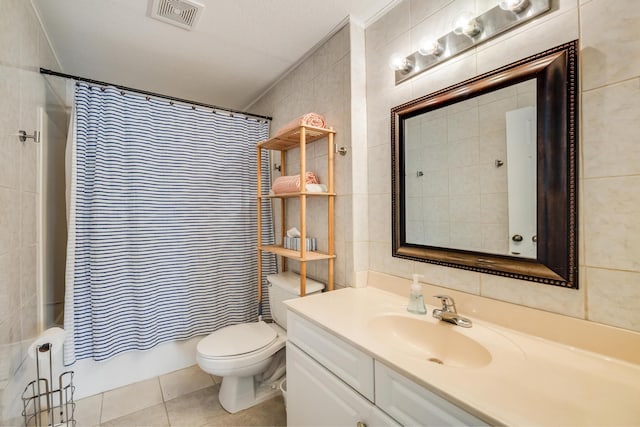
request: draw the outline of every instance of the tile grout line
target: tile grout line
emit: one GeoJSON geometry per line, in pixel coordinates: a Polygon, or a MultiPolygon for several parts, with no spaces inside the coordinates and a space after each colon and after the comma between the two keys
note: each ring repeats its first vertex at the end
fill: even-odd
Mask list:
{"type": "Polygon", "coordinates": [[[581,53],[583,48],[583,27],[582,6],[584,5],[579,3],[577,12],[578,28],[578,65],[579,69],[577,102],[578,106],[577,128],[575,129],[578,133],[577,144],[578,148],[577,159],[578,164],[577,177],[577,198],[578,202],[577,211],[576,237],[578,240],[576,249],[577,253],[577,286],[581,289],[583,297],[582,299],[583,319],[589,322],[589,307],[588,298],[589,292],[588,288],[586,260],[586,231],[584,227],[586,223],[585,219],[586,215],[583,203],[585,192],[585,180],[586,176],[585,172],[584,127],[584,110],[583,106],[585,93],[584,86],[584,78],[582,72],[584,64],[584,57],[581,53]],[[581,270],[580,262],[581,258],[584,265],[581,270]]]}
{"type": "Polygon", "coordinates": [[[587,181],[606,179],[626,178],[631,177],[636,177],[640,176],[640,173],[633,173],[631,174],[617,175],[597,176],[583,177],[582,180],[587,181]]]}
{"type": "Polygon", "coordinates": [[[103,424],[102,420],[103,412],[103,408],[104,392],[103,392],[101,393],[100,394],[100,402],[99,421],[99,425],[101,425],[103,424]]]}
{"type": "Polygon", "coordinates": [[[594,269],[599,270],[614,271],[618,272],[629,273],[640,274],[638,270],[625,269],[621,268],[607,267],[598,266],[594,265],[585,264],[581,266],[587,269],[594,269]]]}
{"type": "Polygon", "coordinates": [[[582,89],[582,94],[589,94],[593,92],[608,88],[609,87],[623,84],[631,82],[640,79],[640,75],[635,75],[630,77],[624,78],[620,80],[616,80],[603,83],[600,85],[588,88],[589,89],[582,89]]]}
{"type": "Polygon", "coordinates": [[[164,388],[163,390],[162,384],[160,380],[160,376],[157,377],[157,378],[161,393],[163,406],[168,425],[171,426],[171,419],[170,421],[168,410],[164,393],[164,388]]]}

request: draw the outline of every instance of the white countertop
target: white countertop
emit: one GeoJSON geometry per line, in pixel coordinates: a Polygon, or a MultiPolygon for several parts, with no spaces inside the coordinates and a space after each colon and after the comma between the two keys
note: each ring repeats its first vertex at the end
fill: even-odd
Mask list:
{"type": "Polygon", "coordinates": [[[473,320],[473,327],[468,329],[437,321],[430,316],[434,306],[428,305],[428,315],[416,315],[406,312],[407,300],[401,296],[372,287],[360,288],[349,288],[287,301],[288,308],[349,342],[372,357],[491,424],[521,425],[581,425],[640,425],[640,366],[549,341],[476,319],[461,312],[460,314],[473,320]],[[428,322],[436,322],[438,327],[455,328],[455,332],[466,336],[481,344],[491,353],[491,360],[487,365],[475,368],[455,367],[423,362],[411,348],[411,344],[399,345],[398,336],[386,336],[375,331],[375,319],[383,315],[391,315],[412,317],[428,322]]]}

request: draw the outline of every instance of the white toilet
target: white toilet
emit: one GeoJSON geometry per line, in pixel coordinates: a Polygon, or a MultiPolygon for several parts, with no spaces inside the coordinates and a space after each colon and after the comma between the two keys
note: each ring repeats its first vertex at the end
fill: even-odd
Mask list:
{"type": "MultiPolygon", "coordinates": [[[[282,301],[299,297],[299,276],[291,271],[267,276],[269,284],[269,304],[272,317],[275,323],[266,323],[262,321],[241,324],[225,327],[210,334],[198,343],[196,360],[201,369],[206,372],[223,378],[219,394],[219,400],[224,409],[232,413],[251,407],[276,395],[279,391],[276,381],[284,375],[285,370],[284,349],[286,342],[286,308],[282,301]]],[[[306,285],[307,295],[321,292],[324,288],[323,284],[307,278],[306,285]]]]}

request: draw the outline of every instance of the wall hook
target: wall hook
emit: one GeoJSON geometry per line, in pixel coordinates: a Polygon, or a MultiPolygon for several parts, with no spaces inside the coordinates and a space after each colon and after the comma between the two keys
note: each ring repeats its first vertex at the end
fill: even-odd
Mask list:
{"type": "Polygon", "coordinates": [[[504,165],[504,161],[500,160],[501,159],[496,159],[495,162],[495,167],[499,168],[500,167],[504,165]]]}
{"type": "Polygon", "coordinates": [[[21,129],[18,133],[19,140],[22,142],[26,142],[27,139],[33,139],[35,143],[39,143],[40,141],[40,134],[38,131],[34,131],[32,135],[27,134],[27,132],[21,129]]]}
{"type": "Polygon", "coordinates": [[[339,155],[345,156],[347,153],[347,148],[345,146],[337,147],[336,145],[336,153],[341,154],[339,155]]]}

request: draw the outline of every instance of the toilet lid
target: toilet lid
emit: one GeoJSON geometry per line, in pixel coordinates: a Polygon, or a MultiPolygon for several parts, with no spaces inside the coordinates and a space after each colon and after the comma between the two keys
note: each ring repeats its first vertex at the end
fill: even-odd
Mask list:
{"type": "Polygon", "coordinates": [[[256,351],[270,344],[276,339],[277,335],[276,331],[261,320],[260,322],[239,324],[222,328],[212,333],[200,341],[197,346],[197,350],[201,355],[211,357],[221,357],[238,355],[256,351]]]}

